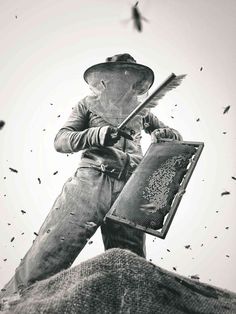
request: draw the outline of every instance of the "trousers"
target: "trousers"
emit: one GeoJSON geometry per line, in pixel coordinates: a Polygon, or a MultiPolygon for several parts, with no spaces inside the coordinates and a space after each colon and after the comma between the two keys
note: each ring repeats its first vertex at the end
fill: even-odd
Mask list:
{"type": "Polygon", "coordinates": [[[15,272],[14,279],[14,286],[19,290],[39,280],[45,279],[58,272],[69,267],[94,233],[101,226],[102,237],[105,249],[116,248],[128,249],[145,258],[145,234],[140,231],[123,224],[107,220],[104,223],[104,218],[124,186],[126,182],[109,176],[102,172],[91,168],[78,168],[75,174],[65,182],[61,193],[58,197],[40,229],[37,237],[15,272]]]}

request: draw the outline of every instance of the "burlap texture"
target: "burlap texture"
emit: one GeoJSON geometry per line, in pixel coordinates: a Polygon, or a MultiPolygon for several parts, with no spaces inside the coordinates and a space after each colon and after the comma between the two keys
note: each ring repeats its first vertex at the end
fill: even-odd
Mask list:
{"type": "Polygon", "coordinates": [[[48,279],[36,283],[25,292],[20,303],[9,311],[4,313],[34,314],[37,313],[52,314],[83,313],[81,314],[92,313],[100,314],[110,313],[131,313],[154,314],[163,313],[167,314],[190,313],[204,313],[209,314],[236,313],[236,294],[211,286],[197,282],[164,270],[156,266],[142,258],[128,251],[119,249],[111,249],[102,254],[79,265],[64,271],[48,279]]]}

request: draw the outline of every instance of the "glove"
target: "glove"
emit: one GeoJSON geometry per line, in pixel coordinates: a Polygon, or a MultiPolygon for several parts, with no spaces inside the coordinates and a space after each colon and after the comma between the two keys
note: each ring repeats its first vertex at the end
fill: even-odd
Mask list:
{"type": "Polygon", "coordinates": [[[128,134],[125,132],[124,131],[112,126],[105,126],[100,129],[100,144],[103,146],[112,146],[117,143],[120,139],[122,137],[127,138],[125,139],[133,140],[132,136],[128,134]]]}
{"type": "Polygon", "coordinates": [[[165,128],[159,128],[154,130],[151,134],[151,139],[152,143],[156,143],[161,139],[169,139],[178,140],[182,140],[182,138],[180,134],[176,131],[175,130],[168,127],[163,127],[165,128]]]}
{"type": "Polygon", "coordinates": [[[106,130],[104,141],[104,146],[112,146],[118,142],[120,140],[121,136],[119,133],[118,129],[114,127],[108,126],[106,130]]]}

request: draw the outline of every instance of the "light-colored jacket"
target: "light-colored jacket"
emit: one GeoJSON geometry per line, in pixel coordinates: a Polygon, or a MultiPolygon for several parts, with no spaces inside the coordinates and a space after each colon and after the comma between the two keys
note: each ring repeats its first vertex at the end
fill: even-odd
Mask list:
{"type": "MultiPolygon", "coordinates": [[[[167,127],[164,123],[159,120],[155,115],[150,112],[144,116],[140,116],[136,117],[133,127],[124,129],[126,133],[132,134],[134,140],[128,140],[123,137],[113,146],[104,146],[104,141],[107,128],[109,124],[99,116],[88,109],[88,101],[91,106],[92,96],[87,96],[78,103],[73,109],[71,114],[66,122],[56,135],[54,142],[55,149],[59,152],[66,153],[74,153],[82,150],[81,159],[79,163],[79,167],[97,167],[115,174],[124,172],[125,171],[130,173],[137,167],[143,156],[140,142],[142,130],[150,134],[153,130],[165,127],[167,127]]],[[[181,136],[176,130],[172,129],[176,136],[181,138],[181,136]]]]}

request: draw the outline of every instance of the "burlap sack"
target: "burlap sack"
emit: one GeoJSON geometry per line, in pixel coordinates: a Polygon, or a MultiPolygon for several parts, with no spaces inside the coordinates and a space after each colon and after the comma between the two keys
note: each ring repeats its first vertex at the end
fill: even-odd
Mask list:
{"type": "Polygon", "coordinates": [[[119,249],[111,249],[102,254],[79,265],[62,272],[48,279],[36,283],[25,292],[19,304],[6,313],[33,314],[38,313],[51,314],[94,313],[98,314],[127,313],[153,314],[204,313],[209,314],[236,313],[236,294],[211,286],[197,282],[164,270],[128,251],[119,249]]]}

